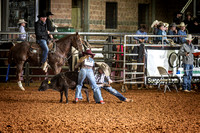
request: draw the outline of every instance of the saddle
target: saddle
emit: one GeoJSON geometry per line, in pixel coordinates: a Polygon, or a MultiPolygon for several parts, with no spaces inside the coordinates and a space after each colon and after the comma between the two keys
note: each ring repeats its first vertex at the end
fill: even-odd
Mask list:
{"type": "MultiPolygon", "coordinates": [[[[30,52],[33,53],[37,53],[41,54],[42,52],[42,50],[38,43],[32,42],[33,43],[29,43],[31,44],[30,48],[30,52]]],[[[55,51],[56,44],[52,41],[48,41],[48,44],[49,52],[54,53],[55,51]]]]}

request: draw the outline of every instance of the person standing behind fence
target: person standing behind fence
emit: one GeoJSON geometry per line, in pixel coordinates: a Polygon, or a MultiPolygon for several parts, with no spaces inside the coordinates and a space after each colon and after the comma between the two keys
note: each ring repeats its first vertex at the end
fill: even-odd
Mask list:
{"type": "MultiPolygon", "coordinates": [[[[186,26],[184,22],[181,22],[180,25],[177,26],[181,29],[178,31],[178,35],[187,35],[186,28],[187,24],[186,26]]],[[[187,37],[179,37],[179,44],[181,44],[186,43],[186,39],[185,38],[187,37]]]]}
{"type": "MultiPolygon", "coordinates": [[[[22,33],[26,33],[25,28],[25,26],[27,22],[23,19],[19,19],[19,22],[18,23],[20,27],[19,28],[19,32],[22,33]]],[[[17,41],[25,41],[26,39],[26,34],[19,34],[19,39],[18,37],[17,41]]]]}
{"type": "Polygon", "coordinates": [[[177,24],[175,25],[179,25],[181,23],[182,19],[182,13],[178,12],[174,15],[176,16],[173,18],[173,22],[177,24]]]}
{"type": "MultiPolygon", "coordinates": [[[[153,35],[157,35],[158,29],[159,31],[158,26],[160,22],[157,20],[156,20],[152,23],[151,28],[153,28],[153,35]]],[[[157,43],[157,38],[155,36],[153,39],[154,44],[155,43],[157,43]]]]}
{"type": "MultiPolygon", "coordinates": [[[[166,35],[166,31],[164,30],[167,28],[164,27],[164,23],[160,23],[158,26],[159,30],[158,29],[157,35],[166,35]]],[[[162,43],[162,37],[157,37],[157,43],[162,43]]],[[[167,37],[163,37],[163,42],[166,43],[167,42],[168,43],[167,37]]]]}
{"type": "Polygon", "coordinates": [[[47,30],[51,32],[54,32],[57,26],[57,24],[56,26],[53,20],[53,15],[55,15],[50,12],[47,12],[46,14],[47,18],[46,22],[47,26],[47,30]]]}
{"type": "Polygon", "coordinates": [[[183,91],[188,92],[192,91],[191,90],[191,84],[192,76],[193,68],[194,56],[193,58],[194,47],[192,43],[192,41],[193,39],[191,34],[188,34],[186,39],[186,43],[183,44],[179,51],[179,56],[180,54],[183,58],[184,76],[183,74],[183,86],[182,84],[183,91]]]}
{"type": "MultiPolygon", "coordinates": [[[[177,35],[177,32],[176,25],[177,24],[174,23],[170,24],[170,25],[167,35],[177,35]]],[[[177,39],[178,41],[177,37],[168,37],[174,41],[174,43],[177,43],[177,39]]]]}
{"type": "MultiPolygon", "coordinates": [[[[144,31],[146,31],[146,27],[145,24],[141,24],[138,31],[137,30],[136,35],[147,35],[147,32],[144,31]]],[[[147,43],[148,41],[148,37],[144,37],[140,36],[142,37],[137,36],[139,37],[135,37],[133,38],[139,42],[137,43],[147,43]]]]}

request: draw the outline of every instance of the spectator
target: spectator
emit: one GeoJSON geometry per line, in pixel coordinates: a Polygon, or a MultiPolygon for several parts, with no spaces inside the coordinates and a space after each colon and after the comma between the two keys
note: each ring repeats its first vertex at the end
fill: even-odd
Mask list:
{"type": "Polygon", "coordinates": [[[179,25],[182,21],[182,13],[179,12],[178,11],[173,19],[173,22],[177,24],[175,25],[179,25]]]}
{"type": "Polygon", "coordinates": [[[55,28],[58,27],[54,24],[53,19],[52,19],[54,14],[50,13],[52,12],[47,12],[46,14],[47,18],[46,23],[47,23],[47,27],[48,31],[53,32],[55,31],[55,28]]]}
{"type": "MultiPolygon", "coordinates": [[[[159,29],[157,35],[166,35],[166,31],[164,30],[167,28],[164,27],[164,23],[160,23],[158,26],[159,29]]],[[[157,37],[157,43],[162,42],[162,37],[157,37]]],[[[163,40],[166,45],[166,41],[168,43],[167,37],[163,37],[163,40]]]]}
{"type": "Polygon", "coordinates": [[[153,34],[156,35],[157,35],[158,29],[158,27],[157,27],[159,23],[159,22],[160,21],[156,20],[152,23],[151,28],[153,28],[153,34]]]}
{"type": "MultiPolygon", "coordinates": [[[[25,28],[25,26],[27,22],[23,19],[19,19],[18,25],[19,24],[20,25],[19,30],[20,33],[26,33],[25,28]]],[[[25,41],[26,39],[26,34],[19,34],[19,39],[18,37],[17,41],[25,41]]]]}
{"type": "MultiPolygon", "coordinates": [[[[178,35],[187,35],[186,30],[186,28],[187,24],[186,26],[184,22],[181,22],[180,25],[177,26],[181,29],[178,31],[178,35]]],[[[182,44],[186,42],[185,37],[179,37],[179,43],[182,44]]]]}
{"type": "Polygon", "coordinates": [[[193,15],[189,12],[187,12],[186,17],[186,18],[183,22],[187,25],[187,29],[189,33],[191,33],[193,25],[192,16],[193,15]]]}
{"type": "Polygon", "coordinates": [[[168,32],[169,24],[168,23],[164,23],[164,29],[167,33],[168,32]]]}
{"type": "MultiPolygon", "coordinates": [[[[172,23],[169,28],[167,35],[177,35],[177,33],[176,24],[174,23],[172,23]]],[[[171,39],[172,39],[176,44],[178,40],[177,37],[168,37],[171,39]]]]}
{"type": "Polygon", "coordinates": [[[200,26],[199,21],[196,17],[193,21],[193,25],[192,28],[191,33],[195,33],[196,34],[200,33],[200,26]]]}
{"type": "Polygon", "coordinates": [[[191,34],[188,34],[186,39],[185,37],[186,41],[187,39],[186,43],[183,44],[179,51],[179,55],[183,56],[184,73],[183,80],[183,91],[188,92],[192,91],[191,90],[191,82],[192,78],[193,66],[194,58],[192,53],[194,52],[194,47],[192,43],[192,41],[193,39],[191,34]]]}
{"type": "MultiPolygon", "coordinates": [[[[147,35],[147,32],[145,32],[146,30],[146,26],[143,24],[141,24],[138,31],[137,30],[136,35],[147,35]]],[[[148,42],[148,37],[135,37],[133,38],[139,42],[139,43],[143,43],[148,42]]]]}

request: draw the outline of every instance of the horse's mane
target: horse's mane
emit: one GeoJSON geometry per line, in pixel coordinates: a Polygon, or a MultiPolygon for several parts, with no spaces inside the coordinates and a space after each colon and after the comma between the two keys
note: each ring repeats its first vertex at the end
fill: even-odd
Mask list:
{"type": "Polygon", "coordinates": [[[59,43],[64,41],[69,38],[73,36],[75,36],[75,34],[72,34],[68,35],[56,41],[56,43],[59,43]]]}

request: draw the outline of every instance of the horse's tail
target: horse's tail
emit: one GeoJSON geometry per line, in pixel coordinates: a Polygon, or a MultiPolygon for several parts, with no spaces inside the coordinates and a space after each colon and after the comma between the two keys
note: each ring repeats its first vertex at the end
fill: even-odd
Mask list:
{"type": "MultiPolygon", "coordinates": [[[[8,81],[8,77],[10,68],[10,64],[11,64],[13,59],[12,56],[12,47],[9,52],[8,61],[8,65],[6,77],[6,83],[8,81]]],[[[14,42],[13,45],[14,46],[15,46],[14,42]]]]}
{"type": "Polygon", "coordinates": [[[12,54],[12,48],[16,45],[13,43],[13,47],[12,46],[9,52],[8,60],[8,64],[11,64],[13,59],[13,54],[12,56],[13,52],[12,54]]]}

